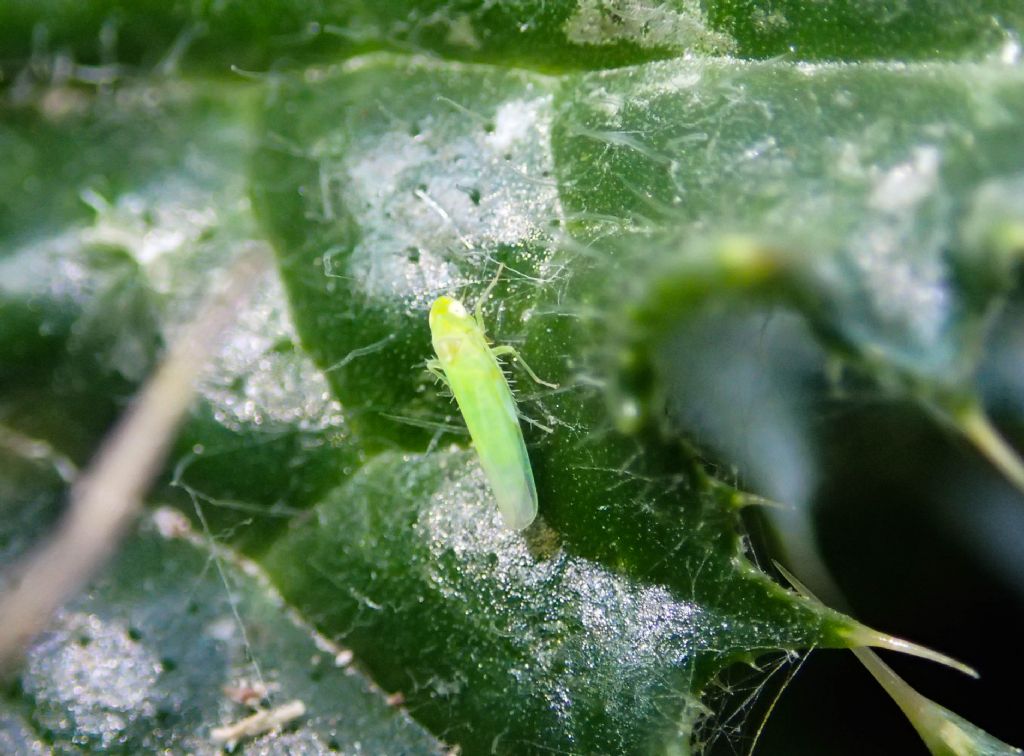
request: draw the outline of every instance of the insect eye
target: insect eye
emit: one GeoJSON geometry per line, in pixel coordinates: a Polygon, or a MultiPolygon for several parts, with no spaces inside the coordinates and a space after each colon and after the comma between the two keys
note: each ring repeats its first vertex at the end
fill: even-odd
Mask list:
{"type": "Polygon", "coordinates": [[[468,313],[462,303],[457,300],[453,300],[450,304],[448,310],[450,314],[460,318],[466,317],[468,313]]]}

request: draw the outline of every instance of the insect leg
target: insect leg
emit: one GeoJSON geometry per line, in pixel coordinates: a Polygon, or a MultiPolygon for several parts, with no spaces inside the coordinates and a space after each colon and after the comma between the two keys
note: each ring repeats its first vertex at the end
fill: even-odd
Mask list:
{"type": "Polygon", "coordinates": [[[521,420],[549,434],[554,432],[553,428],[552,428],[526,416],[525,414],[519,413],[519,416],[521,420]]]}
{"type": "Polygon", "coordinates": [[[482,306],[493,290],[504,268],[504,263],[499,263],[498,271],[494,277],[477,301],[474,307],[474,317],[482,332],[486,334],[482,313],[482,306]]]}
{"type": "Polygon", "coordinates": [[[428,371],[436,378],[440,380],[444,385],[450,387],[449,382],[440,361],[434,358],[431,358],[426,361],[425,366],[428,371]]]}
{"type": "Polygon", "coordinates": [[[535,373],[523,359],[520,353],[515,347],[508,345],[500,345],[491,348],[492,353],[495,357],[506,356],[510,356],[521,365],[534,381],[539,384],[555,389],[559,387],[558,384],[549,382],[542,379],[535,373]]]}

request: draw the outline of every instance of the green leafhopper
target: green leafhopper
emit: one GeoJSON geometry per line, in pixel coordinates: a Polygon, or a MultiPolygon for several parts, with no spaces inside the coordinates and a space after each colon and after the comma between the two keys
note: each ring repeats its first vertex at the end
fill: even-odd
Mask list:
{"type": "MultiPolygon", "coordinates": [[[[507,527],[518,530],[528,527],[536,517],[538,506],[536,487],[512,392],[497,358],[503,354],[516,354],[512,347],[491,347],[487,340],[479,309],[475,315],[469,313],[461,302],[449,296],[441,296],[432,305],[429,315],[432,343],[438,359],[428,361],[428,369],[449,386],[464,418],[484,471],[496,498],[499,510],[507,527]]],[[[551,386],[537,378],[527,367],[532,377],[539,382],[551,386]]]]}

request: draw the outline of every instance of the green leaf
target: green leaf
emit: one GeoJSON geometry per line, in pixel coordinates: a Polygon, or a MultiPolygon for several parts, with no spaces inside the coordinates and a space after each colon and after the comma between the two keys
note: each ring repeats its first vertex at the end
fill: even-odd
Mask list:
{"type": "Polygon", "coordinates": [[[940,59],[1003,52],[1012,58],[1016,53],[1016,33],[1023,19],[1019,4],[1010,0],[926,0],[909,4],[893,0],[834,0],[824,3],[813,0],[782,0],[778,2],[760,2],[756,0],[713,0],[706,3],[708,19],[714,27],[734,37],[743,57],[762,58],[782,56],[798,60],[907,60],[940,59]]]}
{"type": "Polygon", "coordinates": [[[110,751],[141,752],[167,748],[195,753],[215,753],[211,730],[251,715],[252,710],[231,700],[244,688],[256,689],[255,698],[265,706],[280,705],[289,700],[302,700],[306,713],[282,731],[256,736],[246,748],[318,753],[363,748],[377,752],[438,753],[442,745],[401,711],[387,705],[384,695],[360,673],[346,667],[346,654],[318,637],[312,629],[290,613],[262,575],[224,549],[206,546],[196,537],[166,539],[151,524],[125,546],[114,565],[83,596],[61,610],[48,631],[28,650],[16,696],[2,705],[10,712],[25,711],[16,737],[63,751],[110,751]]]}
{"type": "Polygon", "coordinates": [[[790,0],[768,3],[751,0],[510,0],[499,4],[485,0],[393,0],[384,4],[359,0],[263,0],[258,3],[176,3],[99,0],[71,3],[60,0],[12,0],[0,8],[0,50],[4,50],[1,72],[24,87],[37,76],[79,79],[87,83],[108,82],[136,68],[161,74],[184,69],[228,74],[230,70],[260,71],[378,50],[429,52],[448,58],[548,70],[613,67],[672,57],[735,54],[743,58],[787,57],[792,60],[873,60],[948,59],[960,56],[1016,55],[1018,30],[1024,16],[1015,0],[931,0],[910,4],[897,0],[790,0]]]}
{"type": "MultiPolygon", "coordinates": [[[[710,679],[727,664],[752,659],[763,650],[846,644],[854,626],[839,615],[816,610],[766,580],[739,556],[736,541],[720,529],[731,510],[731,493],[708,488],[663,505],[646,523],[649,542],[660,542],[643,563],[607,565],[581,555],[577,537],[542,524],[522,536],[503,528],[473,454],[459,451],[421,456],[382,454],[316,508],[316,519],[274,545],[266,564],[291,601],[317,617],[318,625],[354,648],[386,689],[402,691],[420,721],[471,751],[521,752],[535,746],[591,752],[627,752],[686,742],[703,710],[699,699],[710,679]]],[[[628,515],[607,510],[604,540],[632,536],[609,527],[628,515]]],[[[641,499],[629,505],[654,509],[658,504],[641,499]]],[[[603,482],[597,474],[581,484],[603,482]]]]}
{"type": "Polygon", "coordinates": [[[312,85],[298,79],[285,80],[276,88],[262,146],[254,161],[255,203],[278,249],[281,268],[302,342],[325,372],[348,417],[370,444],[423,442],[433,432],[457,421],[454,408],[440,402],[422,365],[430,350],[426,314],[433,297],[471,285],[481,292],[499,261],[511,269],[499,295],[521,312],[535,295],[533,280],[545,275],[560,220],[550,149],[546,139],[554,82],[536,75],[384,58],[318,77],[312,85]]]}
{"type": "MultiPolygon", "coordinates": [[[[226,265],[241,248],[263,242],[250,211],[244,167],[251,141],[248,123],[254,102],[252,88],[234,86],[226,98],[217,86],[177,83],[161,87],[126,87],[119,90],[119,107],[111,108],[104,98],[74,94],[75,108],[56,119],[32,106],[14,110],[1,131],[13,144],[29,144],[40,131],[52,142],[35,146],[23,165],[17,161],[0,169],[4,197],[19,197],[18,187],[35,180],[48,204],[23,202],[11,210],[22,221],[6,236],[0,259],[0,342],[11,357],[0,369],[4,389],[0,410],[5,424],[52,446],[83,465],[152,364],[157,351],[194,313],[214,271],[226,265]],[[92,132],[101,135],[78,161],[68,146],[92,132]]],[[[208,524],[219,532],[245,521],[236,539],[240,546],[258,551],[291,516],[334,483],[357,454],[323,379],[296,344],[280,283],[273,277],[253,284],[260,290],[199,388],[200,400],[180,435],[164,494],[194,513],[193,499],[206,504],[208,524]]]]}
{"type": "MultiPolygon", "coordinates": [[[[974,376],[986,355],[986,329],[1014,285],[1024,244],[1024,166],[1019,148],[1024,86],[1014,45],[1021,14],[1011,2],[852,3],[618,2],[300,3],[247,4],[10,3],[1,10],[0,170],[0,554],[6,564],[27,551],[59,517],[63,491],[228,262],[244,247],[273,244],[280,270],[252,283],[255,295],[198,387],[198,397],[152,500],[181,507],[204,537],[169,542],[147,530],[33,650],[20,689],[9,690],[0,720],[0,751],[152,746],[161,735],[186,750],[210,749],[209,728],[246,715],[220,691],[258,664],[311,714],[254,749],[437,751],[440,737],[471,752],[558,749],[579,752],[685,751],[730,728],[710,712],[737,665],[779,660],[801,649],[895,642],[782,589],[755,566],[744,528],[772,515],[756,492],[806,506],[824,469],[813,428],[830,389],[909,399],[982,442],[987,425],[974,376]],[[522,536],[503,530],[456,408],[422,367],[431,350],[425,312],[441,292],[473,303],[501,271],[482,315],[495,342],[515,344],[555,391],[519,378],[515,391],[540,495],[541,521],[522,536]],[[368,678],[342,676],[307,626],[299,626],[241,552],[257,557],[303,620],[351,647],[368,678]],[[404,697],[418,725],[386,705],[367,679],[404,697]],[[743,387],[760,388],[765,344],[772,348],[772,386],[745,403],[743,387]],[[81,696],[68,693],[62,659],[81,672],[81,696]],[[282,73],[221,76],[229,65],[282,73]],[[797,60],[891,61],[808,65],[797,60]],[[249,639],[230,620],[233,599],[249,639]]],[[[1017,458],[1006,443],[985,450],[1010,471],[1017,458]]],[[[1015,346],[993,348],[1012,375],[1015,346]]],[[[1019,407],[1019,383],[1007,382],[1008,405],[1019,407]]],[[[1019,310],[1008,309],[1006,331],[1019,327],[1019,310]]],[[[892,468],[936,470],[893,458],[892,468]]]]}
{"type": "Polygon", "coordinates": [[[663,390],[677,353],[664,347],[679,323],[714,299],[732,299],[735,307],[784,305],[801,313],[826,349],[861,368],[883,387],[912,397],[957,424],[984,449],[982,434],[971,428],[970,414],[977,403],[974,381],[988,321],[1014,280],[1005,274],[1024,248],[1013,240],[1024,222],[1024,209],[1016,203],[1024,173],[1017,126],[1024,115],[1024,81],[1018,69],[1000,65],[840,66],[669,62],[586,76],[561,101],[553,138],[566,212],[577,217],[572,230],[602,248],[611,326],[637,355],[618,380],[625,404],[657,415],[660,398],[631,390],[631,372],[653,362],[663,390]]]}
{"type": "Polygon", "coordinates": [[[37,4],[16,0],[0,10],[0,48],[5,51],[4,69],[13,77],[32,78],[30,65],[37,69],[56,68],[68,57],[85,67],[70,71],[88,81],[115,78],[126,68],[140,67],[162,73],[182,68],[227,74],[230,68],[249,70],[288,66],[307,61],[382,49],[441,53],[452,58],[553,69],[618,65],[691,52],[728,52],[735,46],[730,36],[712,28],[705,13],[693,0],[678,0],[665,4],[638,2],[517,0],[498,4],[476,0],[372,3],[361,0],[266,0],[257,4],[175,4],[113,0],[72,4],[54,0],[37,4]]]}
{"type": "Polygon", "coordinates": [[[700,714],[699,700],[710,679],[731,663],[774,649],[856,644],[853,622],[794,600],[747,563],[736,534],[743,495],[706,474],[686,447],[650,434],[634,440],[610,431],[603,394],[584,378],[594,352],[607,347],[585,328],[571,299],[596,291],[588,269],[601,263],[555,237],[563,218],[556,144],[562,111],[554,106],[576,83],[504,71],[379,57],[278,86],[270,103],[264,145],[255,162],[256,206],[275,239],[300,334],[331,381],[357,432],[371,449],[393,444],[428,455],[381,453],[321,503],[311,521],[271,547],[266,563],[289,599],[358,651],[384,686],[403,691],[421,719],[472,750],[527,748],[539,733],[549,747],[622,752],[688,739],[700,714]],[[544,523],[524,538],[502,531],[473,456],[436,450],[452,419],[419,364],[428,356],[425,313],[432,298],[445,291],[480,292],[498,260],[509,269],[491,304],[496,339],[522,342],[527,361],[563,385],[557,392],[523,391],[522,410],[552,428],[528,430],[544,523]],[[433,438],[407,428],[434,428],[433,438]]]}
{"type": "MultiPolygon", "coordinates": [[[[68,477],[76,471],[53,456],[50,450],[4,428],[0,440],[0,522],[4,523],[0,535],[0,564],[10,564],[27,552],[32,544],[54,525],[61,511],[60,500],[68,477]]],[[[8,580],[4,579],[0,586],[6,586],[8,580]]]]}

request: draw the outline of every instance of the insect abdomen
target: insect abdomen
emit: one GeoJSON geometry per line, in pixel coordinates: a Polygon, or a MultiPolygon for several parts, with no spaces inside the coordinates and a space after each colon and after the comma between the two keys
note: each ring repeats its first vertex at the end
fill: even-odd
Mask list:
{"type": "Polygon", "coordinates": [[[464,363],[453,370],[446,370],[453,393],[465,420],[506,526],[517,531],[530,525],[537,515],[537,496],[532,470],[515,407],[515,402],[505,377],[485,344],[483,353],[467,354],[464,350],[460,357],[464,363]]]}

